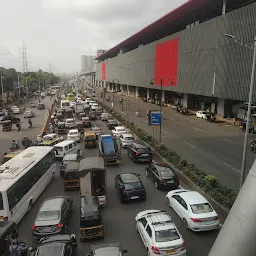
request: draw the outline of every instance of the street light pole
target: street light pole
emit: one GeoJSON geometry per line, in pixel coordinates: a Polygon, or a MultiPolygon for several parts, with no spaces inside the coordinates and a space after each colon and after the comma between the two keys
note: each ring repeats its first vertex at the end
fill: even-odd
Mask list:
{"type": "Polygon", "coordinates": [[[244,141],[242,159],[241,171],[240,180],[240,188],[242,187],[245,180],[246,165],[247,155],[247,148],[249,132],[249,126],[251,118],[251,108],[253,91],[254,81],[255,72],[256,58],[256,35],[254,38],[254,44],[249,43],[241,40],[232,35],[228,34],[225,34],[225,36],[234,40],[235,44],[237,44],[246,48],[253,50],[253,57],[252,68],[250,84],[249,93],[248,108],[246,120],[246,127],[244,141]]]}
{"type": "Polygon", "coordinates": [[[4,94],[3,81],[3,77],[1,73],[1,87],[2,99],[3,105],[4,103],[4,94]]]}
{"type": "Polygon", "coordinates": [[[162,132],[162,104],[163,90],[163,78],[160,78],[161,89],[160,104],[160,130],[159,137],[160,135],[159,141],[161,144],[162,132]]]}

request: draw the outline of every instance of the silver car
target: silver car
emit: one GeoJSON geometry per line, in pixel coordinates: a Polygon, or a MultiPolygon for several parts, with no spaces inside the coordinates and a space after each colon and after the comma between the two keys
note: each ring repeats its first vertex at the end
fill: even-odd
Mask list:
{"type": "Polygon", "coordinates": [[[134,142],[134,138],[132,134],[128,133],[126,133],[121,135],[120,134],[119,140],[120,138],[121,146],[124,147],[122,148],[127,147],[132,143],[134,142]]]}
{"type": "Polygon", "coordinates": [[[30,118],[34,117],[34,112],[29,110],[27,110],[26,112],[25,110],[24,117],[25,118],[30,118]]]}
{"type": "Polygon", "coordinates": [[[75,119],[73,118],[68,118],[70,119],[66,119],[65,123],[65,127],[68,128],[75,128],[76,126],[75,119]]]}

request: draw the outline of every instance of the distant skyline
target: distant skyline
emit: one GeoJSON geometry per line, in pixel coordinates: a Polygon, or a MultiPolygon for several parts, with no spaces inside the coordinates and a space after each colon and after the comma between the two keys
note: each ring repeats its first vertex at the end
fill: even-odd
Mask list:
{"type": "Polygon", "coordinates": [[[24,40],[27,48],[28,63],[30,70],[35,71],[40,68],[45,71],[49,71],[49,63],[53,73],[71,72],[79,72],[81,69],[81,55],[90,55],[97,56],[97,49],[109,49],[145,27],[167,13],[187,1],[184,0],[142,0],[138,1],[132,0],[122,2],[115,0],[30,0],[23,1],[17,0],[8,1],[0,0],[1,5],[0,12],[0,21],[3,25],[0,29],[1,33],[0,50],[0,67],[9,68],[14,68],[19,71],[22,71],[21,48],[24,40]]]}

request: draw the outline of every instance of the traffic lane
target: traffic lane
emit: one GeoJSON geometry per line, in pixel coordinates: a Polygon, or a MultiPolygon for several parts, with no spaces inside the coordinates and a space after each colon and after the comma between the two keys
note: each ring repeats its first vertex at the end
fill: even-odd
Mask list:
{"type": "MultiPolygon", "coordinates": [[[[166,130],[162,129],[162,140],[180,155],[190,162],[196,165],[200,169],[204,171],[209,174],[216,176],[220,182],[230,188],[235,189],[239,188],[239,176],[238,167],[236,168],[231,165],[235,156],[230,159],[231,160],[226,160],[226,156],[225,151],[221,154],[216,155],[220,147],[221,149],[224,143],[220,143],[217,147],[212,150],[211,145],[211,141],[215,141],[210,137],[201,139],[201,134],[194,130],[187,133],[182,132],[182,126],[178,127],[174,124],[170,124],[169,128],[172,132],[167,132],[166,130]],[[193,140],[193,133],[196,134],[193,140]],[[200,143],[198,146],[198,140],[200,143]],[[201,143],[203,147],[202,149],[201,143]]],[[[127,119],[134,122],[137,125],[153,136],[159,138],[159,129],[153,129],[147,125],[147,121],[145,117],[139,117],[129,114],[131,115],[126,115],[127,119]]],[[[166,120],[163,121],[163,128],[166,123],[166,120]]],[[[232,152],[233,148],[226,151],[232,152]]]]}
{"type": "MultiPolygon", "coordinates": [[[[38,134],[40,134],[43,125],[45,121],[46,113],[47,109],[51,106],[52,101],[49,96],[44,99],[40,102],[45,103],[46,107],[46,108],[42,110],[38,110],[37,108],[28,108],[27,106],[26,110],[31,110],[35,113],[35,117],[31,118],[32,124],[32,128],[28,128],[28,119],[24,119],[23,114],[14,115],[21,119],[21,132],[18,132],[15,124],[13,124],[13,126],[12,131],[6,132],[2,132],[2,128],[0,125],[0,134],[1,148],[0,157],[2,158],[3,154],[9,150],[10,149],[12,140],[17,140],[15,141],[21,142],[23,138],[23,137],[27,137],[34,141],[36,138],[38,134]]],[[[36,102],[32,100],[28,103],[28,107],[31,102],[36,102]]],[[[20,145],[21,147],[21,143],[19,143],[20,145]]]]}
{"type": "MultiPolygon", "coordinates": [[[[128,255],[140,256],[145,254],[145,248],[139,236],[136,231],[134,218],[138,212],[147,209],[163,209],[172,215],[175,223],[187,243],[188,255],[192,256],[208,254],[217,236],[218,231],[197,234],[186,230],[179,218],[168,206],[165,196],[167,192],[165,191],[156,190],[153,184],[144,174],[145,165],[141,164],[135,164],[127,157],[126,150],[122,150],[122,162],[120,166],[111,166],[106,168],[107,172],[107,197],[108,202],[106,207],[102,211],[105,229],[105,241],[95,240],[83,243],[78,241],[78,255],[84,255],[88,252],[91,245],[99,243],[120,242],[124,248],[128,249],[128,255]],[[122,204],[119,199],[114,184],[114,178],[118,173],[133,172],[139,173],[147,191],[147,200],[144,202],[137,202],[122,204]]],[[[41,203],[46,199],[50,197],[67,195],[72,197],[74,201],[73,211],[69,223],[68,231],[75,234],[78,238],[79,236],[80,202],[79,191],[73,191],[65,192],[63,186],[63,180],[58,171],[54,174],[54,178],[43,194],[38,199],[33,206],[31,212],[26,215],[18,225],[20,241],[25,241],[29,245],[35,246],[36,244],[31,235],[31,228],[41,203]]],[[[84,157],[98,156],[98,149],[84,149],[83,143],[81,143],[81,149],[84,157]]],[[[105,125],[100,121],[95,121],[96,125],[100,127],[104,130],[105,125]]],[[[157,156],[153,156],[156,161],[161,161],[157,156]]]]}

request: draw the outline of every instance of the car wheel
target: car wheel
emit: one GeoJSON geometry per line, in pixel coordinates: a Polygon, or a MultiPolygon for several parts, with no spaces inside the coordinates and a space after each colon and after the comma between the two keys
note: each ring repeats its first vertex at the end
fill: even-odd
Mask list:
{"type": "Polygon", "coordinates": [[[32,200],[30,200],[28,207],[28,212],[30,212],[32,208],[32,200]]]}
{"type": "Polygon", "coordinates": [[[159,189],[159,186],[157,181],[157,179],[154,183],[156,189],[159,189]]]}
{"type": "Polygon", "coordinates": [[[185,225],[186,229],[189,229],[188,224],[185,218],[183,218],[183,221],[185,225]]]}
{"type": "Polygon", "coordinates": [[[148,177],[148,173],[147,169],[145,169],[145,173],[146,177],[148,177]]]}

